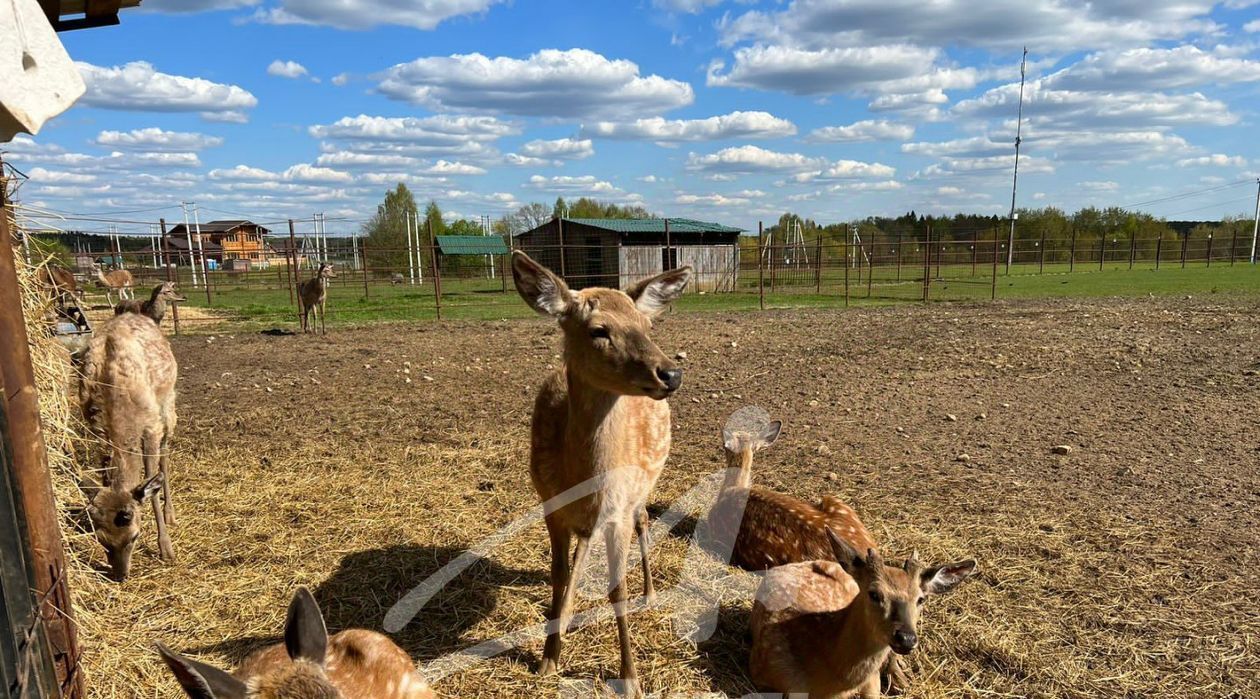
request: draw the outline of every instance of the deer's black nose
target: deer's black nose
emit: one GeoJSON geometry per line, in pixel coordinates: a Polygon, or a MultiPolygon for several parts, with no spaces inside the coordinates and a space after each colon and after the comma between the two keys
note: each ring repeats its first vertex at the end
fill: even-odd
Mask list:
{"type": "Polygon", "coordinates": [[[894,632],[891,646],[894,651],[900,654],[906,654],[912,651],[917,644],[917,635],[913,632],[898,630],[894,632]]]}
{"type": "Polygon", "coordinates": [[[670,391],[674,391],[678,389],[681,384],[682,378],[682,369],[657,369],[656,372],[658,378],[666,387],[670,391]]]}

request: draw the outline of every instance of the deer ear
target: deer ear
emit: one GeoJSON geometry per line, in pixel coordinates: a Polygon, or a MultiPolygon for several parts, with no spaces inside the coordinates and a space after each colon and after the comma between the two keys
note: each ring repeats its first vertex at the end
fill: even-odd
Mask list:
{"type": "Polygon", "coordinates": [[[143,503],[155,495],[163,487],[163,477],[160,472],[155,474],[142,484],[133,489],[132,495],[137,503],[143,503]]]}
{"type": "Polygon", "coordinates": [[[246,685],[239,680],[225,672],[211,666],[188,659],[174,652],[159,642],[154,644],[163,660],[173,673],[187,695],[193,699],[244,699],[246,695],[246,685]]]}
{"type": "Polygon", "coordinates": [[[976,561],[970,559],[927,569],[921,575],[921,586],[926,595],[938,595],[948,593],[977,571],[976,561]]]}
{"type": "Polygon", "coordinates": [[[100,483],[90,476],[85,474],[81,476],[79,485],[89,502],[93,501],[98,494],[102,491],[103,487],[100,483]]]}
{"type": "Polygon", "coordinates": [[[722,432],[724,449],[731,452],[738,452],[740,447],[739,440],[739,433],[736,432],[728,428],[724,427],[722,432]]]}
{"type": "Polygon", "coordinates": [[[656,316],[683,293],[692,275],[692,267],[687,266],[671,270],[639,282],[626,289],[625,293],[633,300],[640,311],[649,316],[656,316]]]}
{"type": "Polygon", "coordinates": [[[828,526],[826,530],[836,561],[852,576],[858,571],[864,569],[867,563],[863,556],[828,526]]]}
{"type": "Polygon", "coordinates": [[[515,286],[523,299],[540,314],[558,317],[568,312],[573,304],[573,296],[566,283],[558,276],[522,252],[515,251],[512,258],[512,267],[515,286]]]}
{"type": "Polygon", "coordinates": [[[782,422],[777,420],[771,422],[764,427],[758,438],[758,448],[763,448],[772,445],[778,438],[780,434],[782,426],[782,422]]]}
{"type": "Polygon", "coordinates": [[[318,605],[310,591],[302,586],[295,595],[289,607],[285,630],[285,644],[290,658],[294,660],[303,659],[322,666],[326,657],[328,638],[326,627],[318,605]]]}

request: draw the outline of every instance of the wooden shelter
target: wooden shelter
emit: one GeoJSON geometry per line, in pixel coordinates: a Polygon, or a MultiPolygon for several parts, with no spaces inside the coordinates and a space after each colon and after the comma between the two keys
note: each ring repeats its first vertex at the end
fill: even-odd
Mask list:
{"type": "Polygon", "coordinates": [[[116,25],[120,23],[118,16],[120,9],[140,6],[142,0],[38,0],[51,26],[58,32],[73,30],[116,25]]]}
{"type": "Polygon", "coordinates": [[[206,257],[225,264],[235,260],[247,260],[252,267],[267,267],[275,253],[263,238],[270,232],[267,228],[247,220],[217,220],[198,225],[191,225],[192,233],[190,238],[188,227],[181,223],[173,227],[168,234],[171,250],[182,258],[187,252],[191,242],[195,242],[198,230],[202,237],[198,253],[204,252],[206,257]]]}
{"type": "Polygon", "coordinates": [[[692,288],[704,291],[725,291],[734,289],[739,267],[739,239],[742,229],[721,224],[680,218],[618,219],[554,218],[548,222],[516,236],[516,246],[564,277],[572,288],[596,286],[623,288],[638,279],[689,264],[696,270],[692,288]]]}

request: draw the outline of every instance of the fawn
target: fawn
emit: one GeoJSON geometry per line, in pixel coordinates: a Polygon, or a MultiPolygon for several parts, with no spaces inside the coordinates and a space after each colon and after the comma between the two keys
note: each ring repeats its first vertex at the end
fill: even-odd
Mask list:
{"type": "Polygon", "coordinates": [[[564,334],[565,365],[545,379],[535,401],[532,418],[530,471],[532,483],[546,509],[545,518],[550,540],[552,601],[548,613],[548,634],[540,671],[545,675],[557,671],[563,633],[570,623],[575,595],[587,559],[591,537],[603,532],[607,544],[610,599],[616,613],[621,662],[620,677],[634,695],[639,693],[627,619],[625,581],[630,530],[637,534],[642,558],[645,597],[650,601],[655,595],[650,572],[646,501],[668,458],[671,437],[668,399],[681,385],[682,371],[647,336],[654,318],[682,294],[692,274],[690,266],[671,270],[637,283],[625,291],[603,288],[571,291],[562,279],[520,251],[513,254],[513,275],[519,294],[537,312],[557,319],[564,334]],[[551,504],[552,499],[574,488],[592,483],[598,478],[599,489],[561,507],[551,504]],[[572,566],[568,551],[576,538],[572,566]]]}
{"type": "Polygon", "coordinates": [[[127,312],[136,313],[148,317],[156,324],[160,326],[170,304],[188,300],[176,291],[176,283],[171,281],[166,281],[154,288],[149,299],[143,302],[133,299],[120,301],[114,308],[115,316],[127,312]]]}
{"type": "Polygon", "coordinates": [[[326,334],[325,320],[328,280],[337,276],[334,271],[331,263],[321,262],[315,276],[299,284],[298,289],[299,308],[302,315],[302,329],[303,333],[315,331],[309,319],[310,314],[314,311],[319,321],[321,334],[326,334]]]}
{"type": "Polygon", "coordinates": [[[947,593],[976,572],[976,561],[968,560],[925,568],[914,555],[899,566],[887,566],[874,548],[861,555],[844,539],[828,528],[828,536],[835,562],[823,560],[780,566],[768,572],[758,591],[751,622],[753,641],[749,666],[753,682],[761,689],[789,693],[805,693],[812,699],[848,698],[877,699],[880,693],[880,670],[891,651],[901,656],[910,653],[918,643],[917,627],[923,604],[928,597],[947,593]]]}
{"type": "Polygon", "coordinates": [[[90,427],[109,446],[108,467],[104,470],[105,486],[84,479],[89,500],[87,511],[93,523],[96,537],[106,550],[113,575],[119,582],[127,577],[135,542],[140,534],[138,509],[145,501],[152,501],[161,557],[170,562],[175,556],[166,526],[175,520],[170,491],[168,452],[176,423],[175,394],[178,367],[166,337],[149,318],[128,312],[111,318],[96,331],[85,356],[80,391],[80,407],[90,427]],[[161,490],[163,505],[155,497],[161,490]]]}
{"type": "Polygon", "coordinates": [[[434,694],[407,654],[386,636],[372,631],[357,629],[346,630],[329,637],[318,605],[307,588],[299,588],[289,607],[284,633],[284,642],[260,650],[249,656],[233,674],[181,656],[160,643],[155,646],[187,694],[194,699],[433,699],[434,694]]]}

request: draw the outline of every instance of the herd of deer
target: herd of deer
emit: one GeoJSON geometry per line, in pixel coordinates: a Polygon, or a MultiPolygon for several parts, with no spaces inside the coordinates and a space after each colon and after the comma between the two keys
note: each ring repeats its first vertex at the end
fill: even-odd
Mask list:
{"type": "MultiPolygon", "coordinates": [[[[667,400],[681,385],[682,371],[649,337],[653,320],[684,292],[692,273],[690,266],[667,271],[622,291],[600,287],[571,291],[564,280],[519,251],[512,256],[516,289],[533,310],[557,320],[563,335],[565,364],[545,379],[534,402],[529,472],[544,511],[551,551],[551,596],[541,674],[555,673],[593,536],[603,536],[608,552],[608,595],[616,618],[623,689],[640,696],[628,621],[626,582],[631,532],[639,539],[645,600],[654,601],[646,505],[671,449],[671,415],[667,400]]],[[[928,566],[914,555],[897,565],[885,563],[871,534],[851,507],[829,495],[814,504],[752,484],[753,454],[778,439],[782,423],[768,422],[747,430],[724,430],[727,476],[706,521],[709,530],[732,540],[732,564],[764,575],[754,602],[749,670],[754,683],[764,690],[811,697],[878,697],[882,689],[905,686],[898,658],[916,648],[920,613],[926,598],[950,591],[977,570],[974,560],[928,566]]],[[[175,426],[176,359],[159,325],[167,304],[181,299],[171,284],[163,284],[147,302],[124,301],[97,332],[84,358],[80,396],[83,412],[95,434],[109,446],[102,485],[88,484],[88,512],[116,579],[126,578],[140,527],[140,508],[151,502],[162,559],[175,558],[168,529],[174,522],[167,449],[175,426]]],[[[256,652],[231,674],[184,657],[159,644],[158,651],[188,695],[198,699],[424,698],[434,694],[405,652],[383,634],[353,629],[329,636],[313,596],[301,588],[290,606],[282,643],[256,652]]],[[[324,265],[301,287],[304,332],[312,309],[320,319],[332,266],[324,265]]]]}

